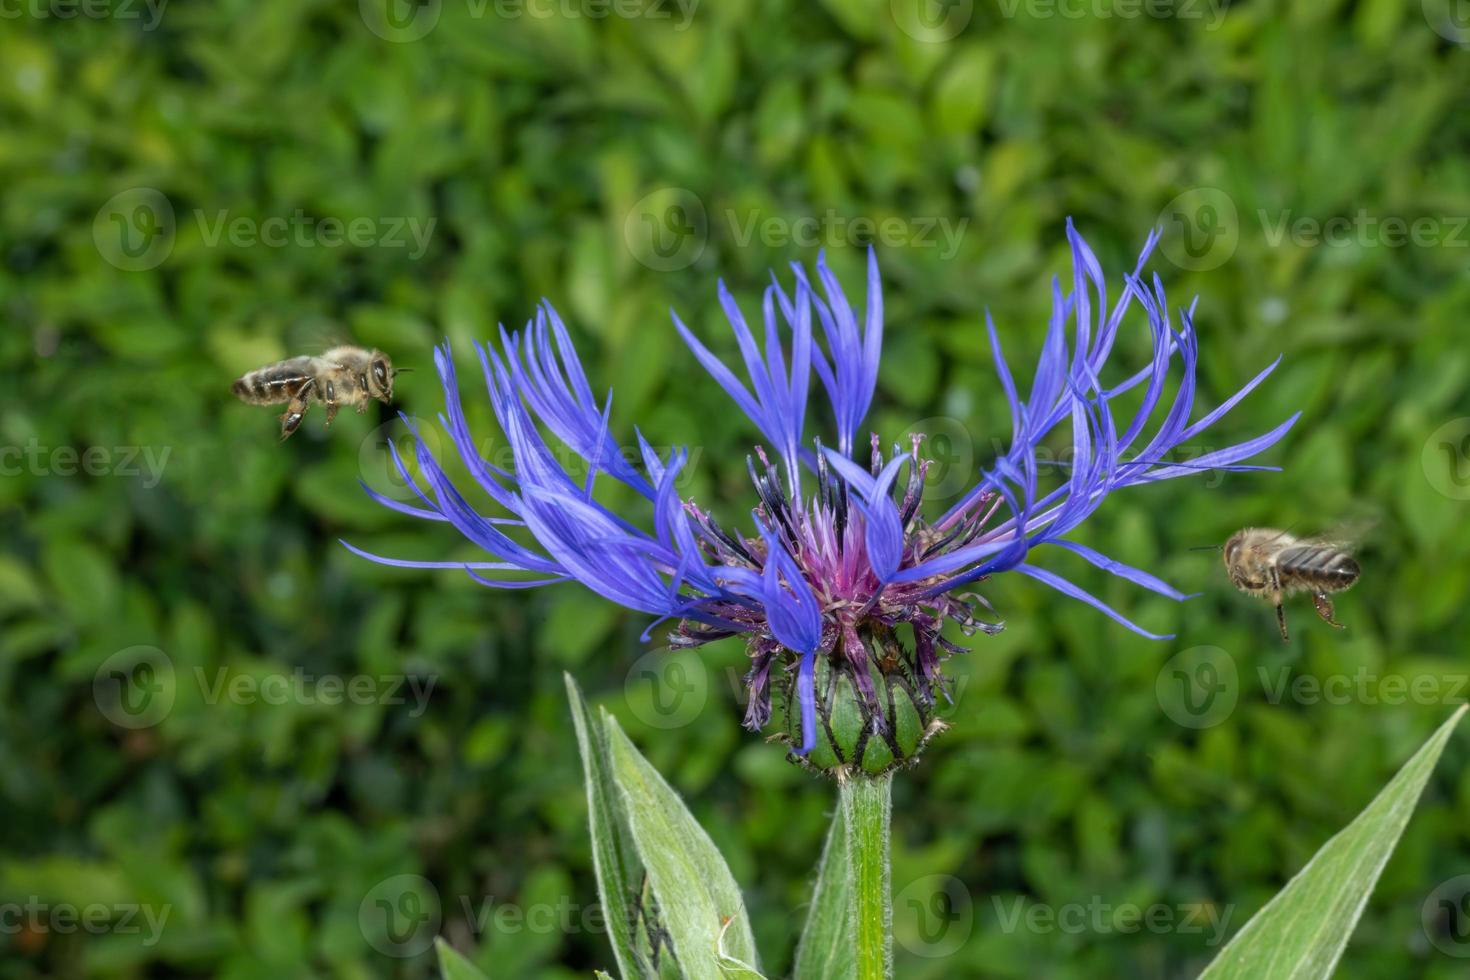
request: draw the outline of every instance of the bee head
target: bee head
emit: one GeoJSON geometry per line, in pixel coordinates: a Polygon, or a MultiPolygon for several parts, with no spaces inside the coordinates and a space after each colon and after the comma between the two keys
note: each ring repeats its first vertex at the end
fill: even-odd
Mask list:
{"type": "Polygon", "coordinates": [[[372,356],[369,371],[369,389],[372,396],[386,403],[391,400],[393,389],[393,381],[395,372],[387,355],[375,351],[372,356]]]}
{"type": "Polygon", "coordinates": [[[1224,563],[1228,567],[1234,563],[1242,545],[1244,537],[1246,532],[1242,530],[1235,533],[1227,540],[1222,550],[1224,563]]]}

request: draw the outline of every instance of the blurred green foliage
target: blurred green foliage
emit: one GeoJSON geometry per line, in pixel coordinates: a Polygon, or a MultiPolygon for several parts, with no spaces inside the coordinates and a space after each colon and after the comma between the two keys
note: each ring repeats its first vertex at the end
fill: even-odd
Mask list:
{"type": "MultiPolygon", "coordinates": [[[[372,504],[357,480],[393,492],[381,433],[402,434],[379,407],[323,430],[318,410],[282,445],[272,411],[232,400],[233,377],[336,332],[393,354],[403,410],[429,421],[443,408],[429,349],[440,336],[454,343],[473,429],[498,448],[469,345],[552,298],[572,325],[595,386],[615,385],[614,431],[695,447],[689,493],[738,523],[751,503],[742,460],[755,435],[684,351],[667,319],[670,305],[720,350],[732,350],[714,298],[719,275],[753,311],[768,268],[814,258],[816,242],[782,235],[815,215],[838,275],[859,284],[865,229],[841,221],[897,219],[898,239],[880,241],[889,334],[873,427],[891,439],[923,419],[971,466],[1010,431],[981,326],[990,308],[1014,365],[1039,349],[1054,274],[1070,281],[1062,222],[1072,215],[1117,284],[1152,225],[1167,233],[1153,264],[1178,305],[1200,295],[1201,401],[1209,408],[1283,351],[1281,370],[1211,434],[1216,446],[1263,430],[1298,408],[1305,419],[1270,456],[1287,470],[1144,486],[1113,498],[1075,537],[1204,596],[1179,607],[1053,554],[1042,558],[1175,642],[1147,642],[1028,580],[985,584],[1008,629],[954,662],[953,728],[896,787],[894,825],[900,977],[1188,977],[1210,957],[1210,931],[1005,928],[1015,902],[1230,907],[1234,929],[1370,798],[1451,707],[1353,694],[1343,703],[1272,697],[1260,674],[1430,678],[1436,701],[1464,698],[1470,546],[1463,480],[1470,297],[1469,53],[1427,5],[1385,0],[1176,4],[1165,17],[1110,3],[727,0],[637,7],[559,4],[267,0],[91,8],[29,0],[0,21],[0,463],[0,802],[0,977],[427,977],[434,953],[383,939],[382,910],[424,910],[393,889],[405,874],[432,882],[443,934],[495,977],[584,977],[612,959],[596,923],[583,791],[559,672],[569,669],[688,798],[746,888],[761,950],[789,957],[834,794],[739,727],[742,651],[725,645],[669,665],[643,657],[642,621],[570,587],[503,596],[454,573],[383,569],[351,556],[337,539],[405,557],[471,557],[454,535],[372,504]],[[1340,634],[1294,603],[1292,643],[1280,643],[1268,608],[1229,591],[1213,555],[1188,551],[1252,522],[1321,530],[1346,515],[1374,517],[1362,584],[1339,602],[1340,634]],[[1238,672],[1237,704],[1219,723],[1198,730],[1170,720],[1155,684],[1170,657],[1205,644],[1225,650],[1238,672]],[[118,664],[173,699],[154,725],[119,714],[106,686],[118,664]],[[378,698],[265,697],[273,678],[368,677],[378,698]],[[699,699],[670,728],[644,667],[699,699]],[[1396,243],[1361,217],[1429,222],[1425,241],[1396,243]],[[434,684],[427,703],[389,703],[386,677],[434,684]],[[46,911],[93,906],[110,922],[90,935],[46,911]],[[159,935],[116,921],[131,905],[169,914],[159,935]],[[576,925],[549,927],[529,913],[571,904],[576,925]],[[1327,243],[1297,221],[1352,221],[1327,243]],[[405,229],[434,222],[421,255],[405,229]],[[357,218],[367,243],[340,242],[357,218]]],[[[1470,869],[1470,749],[1454,740],[1363,919],[1342,976],[1459,976],[1421,924],[1421,906],[1439,881],[1470,869]]],[[[1140,366],[1148,332],[1133,319],[1116,356],[1140,366]]]]}

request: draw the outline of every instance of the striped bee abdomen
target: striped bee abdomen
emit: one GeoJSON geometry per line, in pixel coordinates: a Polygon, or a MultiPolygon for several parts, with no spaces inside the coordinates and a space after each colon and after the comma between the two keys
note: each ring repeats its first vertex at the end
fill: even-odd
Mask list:
{"type": "Polygon", "coordinates": [[[1340,591],[1348,588],[1358,579],[1361,570],[1357,561],[1339,549],[1330,546],[1309,544],[1288,548],[1279,555],[1279,566],[1283,573],[1315,588],[1327,591],[1340,591]]]}
{"type": "Polygon", "coordinates": [[[302,385],[313,377],[310,368],[310,358],[293,358],[249,373],[236,380],[232,386],[232,392],[243,401],[255,404],[274,404],[290,401],[301,389],[302,385]]]}

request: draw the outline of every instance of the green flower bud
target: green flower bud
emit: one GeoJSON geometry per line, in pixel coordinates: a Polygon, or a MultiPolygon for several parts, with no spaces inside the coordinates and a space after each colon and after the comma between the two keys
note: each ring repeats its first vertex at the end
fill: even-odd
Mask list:
{"type": "MultiPolygon", "coordinates": [[[[857,667],[844,658],[820,655],[816,660],[817,726],[815,745],[804,757],[792,751],[789,758],[803,767],[840,778],[860,773],[875,776],[914,764],[928,741],[947,726],[933,716],[932,698],[916,683],[905,656],[890,656],[898,648],[890,634],[883,645],[890,657],[865,659],[873,697],[865,697],[857,681],[857,667]]],[[[803,742],[799,704],[796,693],[796,671],[790,671],[783,682],[777,719],[782,731],[775,737],[797,747],[803,742]]],[[[863,639],[871,646],[871,636],[863,639]]]]}

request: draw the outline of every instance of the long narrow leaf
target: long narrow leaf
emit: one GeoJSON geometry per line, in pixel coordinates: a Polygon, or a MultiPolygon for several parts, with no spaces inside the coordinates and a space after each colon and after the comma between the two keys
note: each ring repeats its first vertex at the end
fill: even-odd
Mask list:
{"type": "Polygon", "coordinates": [[[720,977],[726,960],[758,965],[752,932],[741,893],[717,848],[671,787],[635,748],[612,717],[603,715],[613,777],[620,792],[631,833],[646,871],[659,911],[660,920],[670,936],[680,964],[691,978],[720,977]]]}
{"type": "Polygon", "coordinates": [[[638,918],[633,912],[640,887],[643,871],[612,774],[605,729],[593,720],[579,688],[570,675],[564,675],[585,776],[595,872],[609,937],[620,972],[624,980],[657,978],[659,974],[649,966],[636,933],[638,918]]]}
{"type": "Polygon", "coordinates": [[[441,980],[489,980],[484,973],[442,939],[436,939],[435,943],[438,956],[441,980]]]}
{"type": "Polygon", "coordinates": [[[1310,980],[1329,977],[1339,960],[1380,873],[1396,845],[1449,736],[1467,709],[1463,705],[1423,746],[1357,818],[1319,850],[1305,867],[1239,931],[1201,976],[1201,980],[1228,980],[1265,977],[1310,980]]]}

